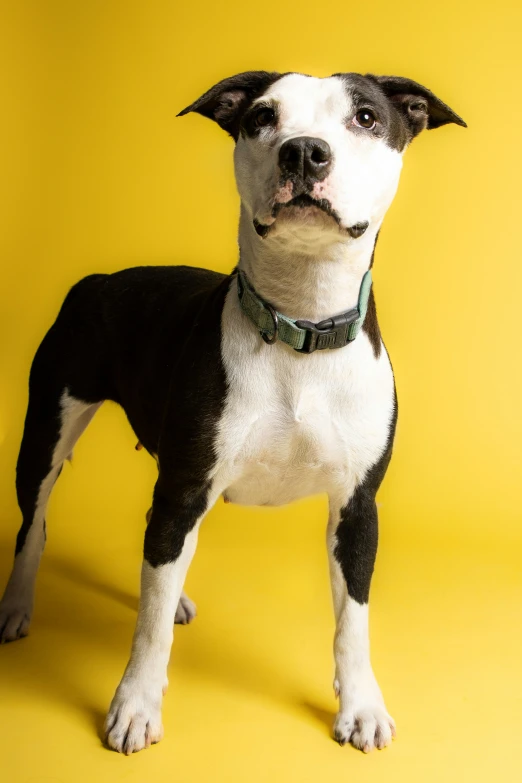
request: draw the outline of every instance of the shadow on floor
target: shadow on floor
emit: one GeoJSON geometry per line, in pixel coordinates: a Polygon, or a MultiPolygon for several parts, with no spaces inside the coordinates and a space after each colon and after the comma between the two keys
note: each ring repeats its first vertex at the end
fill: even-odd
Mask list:
{"type": "MultiPolygon", "coordinates": [[[[102,579],[78,562],[49,555],[45,562],[45,578],[38,591],[32,632],[28,638],[0,648],[0,691],[4,681],[13,691],[13,684],[52,701],[60,701],[77,710],[102,739],[104,718],[112,693],[102,693],[93,671],[93,680],[85,677],[85,663],[91,657],[97,661],[103,660],[104,674],[108,668],[115,671],[114,688],[127,662],[139,598],[102,579]],[[67,640],[81,646],[82,656],[68,653],[67,640]],[[100,611],[99,599],[93,600],[94,595],[110,602],[100,611]]],[[[230,614],[225,618],[206,617],[204,622],[199,618],[189,627],[180,627],[174,647],[175,653],[170,667],[171,677],[182,677],[184,672],[205,681],[217,681],[223,687],[248,692],[255,696],[296,709],[322,726],[326,735],[331,733],[333,714],[306,700],[306,682],[297,675],[289,677],[287,666],[283,672],[267,652],[260,653],[255,640],[235,633],[230,614]]],[[[277,628],[271,620],[255,632],[274,636],[274,645],[278,645],[277,628]]],[[[7,575],[10,565],[8,557],[2,556],[1,573],[7,575]]],[[[281,630],[285,622],[278,618],[281,630]]],[[[2,555],[8,551],[2,547],[2,555]]]]}
{"type": "Polygon", "coordinates": [[[335,717],[335,713],[318,706],[308,701],[303,701],[300,705],[304,712],[312,716],[318,724],[322,725],[323,733],[332,738],[332,729],[335,717]]]}

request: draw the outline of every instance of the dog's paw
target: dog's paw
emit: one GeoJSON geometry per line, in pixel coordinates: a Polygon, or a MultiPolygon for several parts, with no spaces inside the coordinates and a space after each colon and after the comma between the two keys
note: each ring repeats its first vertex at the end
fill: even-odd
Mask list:
{"type": "Polygon", "coordinates": [[[28,635],[32,611],[32,607],[22,604],[15,603],[9,600],[4,600],[0,602],[0,644],[17,640],[28,635]]]}
{"type": "Polygon", "coordinates": [[[147,748],[161,740],[163,736],[163,730],[161,718],[161,699],[132,687],[130,682],[118,688],[111,704],[105,723],[105,740],[108,746],[118,752],[128,755],[147,748]]]}
{"type": "Polygon", "coordinates": [[[334,726],[334,739],[342,745],[349,742],[356,748],[367,753],[375,748],[381,749],[389,745],[395,735],[395,724],[383,705],[377,702],[359,706],[338,713],[334,726]]]}
{"type": "Polygon", "coordinates": [[[196,606],[186,594],[182,592],[175,615],[175,624],[189,624],[197,615],[196,606]]]}

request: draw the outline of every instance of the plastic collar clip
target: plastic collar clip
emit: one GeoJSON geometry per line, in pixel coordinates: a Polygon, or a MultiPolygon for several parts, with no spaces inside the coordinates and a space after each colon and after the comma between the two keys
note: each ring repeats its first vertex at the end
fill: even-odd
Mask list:
{"type": "Polygon", "coordinates": [[[342,314],[322,321],[316,324],[306,320],[296,320],[296,326],[306,330],[306,334],[303,346],[297,350],[303,353],[311,353],[317,350],[342,348],[350,342],[349,335],[349,329],[350,325],[357,321],[360,315],[358,308],[355,308],[342,314]]]}

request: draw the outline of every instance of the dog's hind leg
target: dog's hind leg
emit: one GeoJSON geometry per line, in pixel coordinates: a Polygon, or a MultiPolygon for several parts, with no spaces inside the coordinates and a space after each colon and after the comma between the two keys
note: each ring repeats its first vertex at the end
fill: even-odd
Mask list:
{"type": "Polygon", "coordinates": [[[0,603],[0,642],[13,641],[27,635],[33,607],[35,580],[46,537],[45,526],[45,515],[48,499],[65,459],[70,457],[75,444],[101,404],[84,402],[71,396],[67,388],[56,379],[55,357],[52,352],[53,345],[44,340],[35,359],[31,373],[29,403],[17,468],[16,489],[23,520],[17,537],[14,564],[4,595],[0,603]]]}
{"type": "Polygon", "coordinates": [[[177,607],[175,617],[175,624],[188,624],[197,616],[197,608],[193,601],[187,596],[185,592],[182,592],[177,607]]]}

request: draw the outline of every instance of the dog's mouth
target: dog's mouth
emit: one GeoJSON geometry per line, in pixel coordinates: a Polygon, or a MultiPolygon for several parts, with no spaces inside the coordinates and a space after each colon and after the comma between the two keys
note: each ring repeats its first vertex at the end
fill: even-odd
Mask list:
{"type": "Polygon", "coordinates": [[[306,210],[315,209],[322,212],[331,218],[337,225],[342,232],[346,232],[353,238],[358,238],[364,234],[369,225],[367,221],[357,223],[352,226],[347,227],[343,226],[341,219],[339,215],[327,199],[317,199],[307,194],[301,194],[283,203],[275,203],[272,210],[272,215],[273,221],[268,225],[262,223],[256,219],[253,220],[254,227],[258,235],[262,238],[266,238],[276,224],[278,215],[283,211],[293,208],[306,210]]]}

